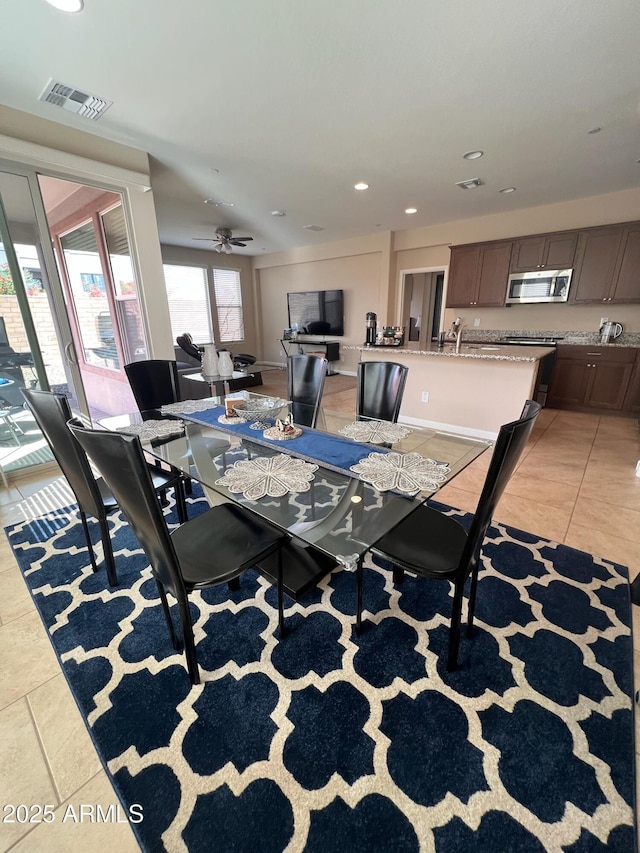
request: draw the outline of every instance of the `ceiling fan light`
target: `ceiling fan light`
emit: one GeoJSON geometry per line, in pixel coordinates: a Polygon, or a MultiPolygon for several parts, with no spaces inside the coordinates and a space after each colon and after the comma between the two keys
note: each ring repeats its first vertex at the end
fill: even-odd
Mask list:
{"type": "Polygon", "coordinates": [[[232,248],[230,244],[229,243],[225,243],[223,247],[223,251],[227,254],[229,254],[232,252],[232,248]]]}
{"type": "Polygon", "coordinates": [[[220,244],[219,244],[215,246],[215,251],[219,253],[221,253],[223,249],[222,245],[220,244]]]}

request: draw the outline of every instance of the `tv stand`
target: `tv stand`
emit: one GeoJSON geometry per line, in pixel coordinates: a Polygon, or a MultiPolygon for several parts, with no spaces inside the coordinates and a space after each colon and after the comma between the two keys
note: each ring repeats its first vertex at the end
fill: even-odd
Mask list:
{"type": "Polygon", "coordinates": [[[329,363],[327,373],[327,375],[336,375],[339,371],[332,370],[331,363],[339,361],[339,341],[328,341],[320,339],[307,338],[304,340],[295,340],[283,338],[280,341],[287,357],[295,352],[293,348],[297,347],[297,353],[304,353],[304,347],[311,347],[314,349],[322,348],[324,351],[324,355],[329,363]]]}

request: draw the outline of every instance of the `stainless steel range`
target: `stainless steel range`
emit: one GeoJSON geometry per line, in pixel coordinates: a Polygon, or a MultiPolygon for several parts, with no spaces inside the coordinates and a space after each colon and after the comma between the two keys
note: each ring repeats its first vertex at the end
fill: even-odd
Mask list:
{"type": "Polygon", "coordinates": [[[563,336],[552,337],[526,336],[513,335],[505,338],[500,338],[495,342],[505,345],[551,346],[555,347],[557,343],[563,340],[563,336]]]}
{"type": "Polygon", "coordinates": [[[556,358],[555,348],[558,343],[564,340],[564,336],[549,337],[529,335],[512,335],[496,340],[499,345],[537,346],[552,347],[553,351],[540,360],[533,398],[544,407],[546,403],[556,358]]]}

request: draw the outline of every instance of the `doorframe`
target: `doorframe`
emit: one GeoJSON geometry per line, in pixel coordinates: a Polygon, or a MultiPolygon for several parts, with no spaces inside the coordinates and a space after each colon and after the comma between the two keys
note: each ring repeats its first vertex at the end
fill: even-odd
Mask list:
{"type": "MultiPolygon", "coordinates": [[[[399,270],[399,276],[397,293],[396,310],[397,324],[401,325],[403,321],[403,308],[405,292],[405,277],[410,274],[429,273],[444,273],[443,286],[443,297],[439,321],[440,328],[442,328],[446,306],[446,294],[447,290],[449,266],[440,264],[436,266],[404,269],[399,270]]],[[[405,341],[408,341],[408,336],[409,330],[405,329],[405,341]]]]}

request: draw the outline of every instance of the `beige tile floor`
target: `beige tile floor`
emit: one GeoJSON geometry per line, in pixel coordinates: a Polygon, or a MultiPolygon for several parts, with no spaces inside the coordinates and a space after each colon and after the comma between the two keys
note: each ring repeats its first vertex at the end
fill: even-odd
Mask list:
{"type": "MultiPolygon", "coordinates": [[[[120,853],[139,848],[127,823],[95,823],[74,821],[81,805],[100,804],[104,810],[118,802],[94,749],[4,536],[0,536],[0,759],[0,785],[2,804],[53,805],[55,821],[45,824],[0,824],[0,851],[85,853],[90,845],[109,845],[120,853]]],[[[640,430],[637,420],[573,413],[544,409],[525,452],[494,517],[506,523],[628,565],[633,578],[640,569],[640,480],[634,473],[640,454],[640,430]]],[[[38,473],[0,489],[0,521],[5,525],[24,518],[19,503],[48,486],[39,504],[44,512],[50,504],[70,502],[70,493],[56,468],[43,475],[38,473]]],[[[486,453],[438,494],[444,502],[473,512],[490,456],[486,453]]],[[[327,380],[324,403],[327,407],[351,412],[354,408],[353,386],[343,376],[332,386],[332,378],[327,380]]],[[[640,608],[634,608],[634,637],[640,637],[640,608]]],[[[640,673],[640,645],[635,645],[634,660],[637,684],[640,673]]],[[[273,377],[267,390],[276,390],[283,377],[273,377]]]]}

